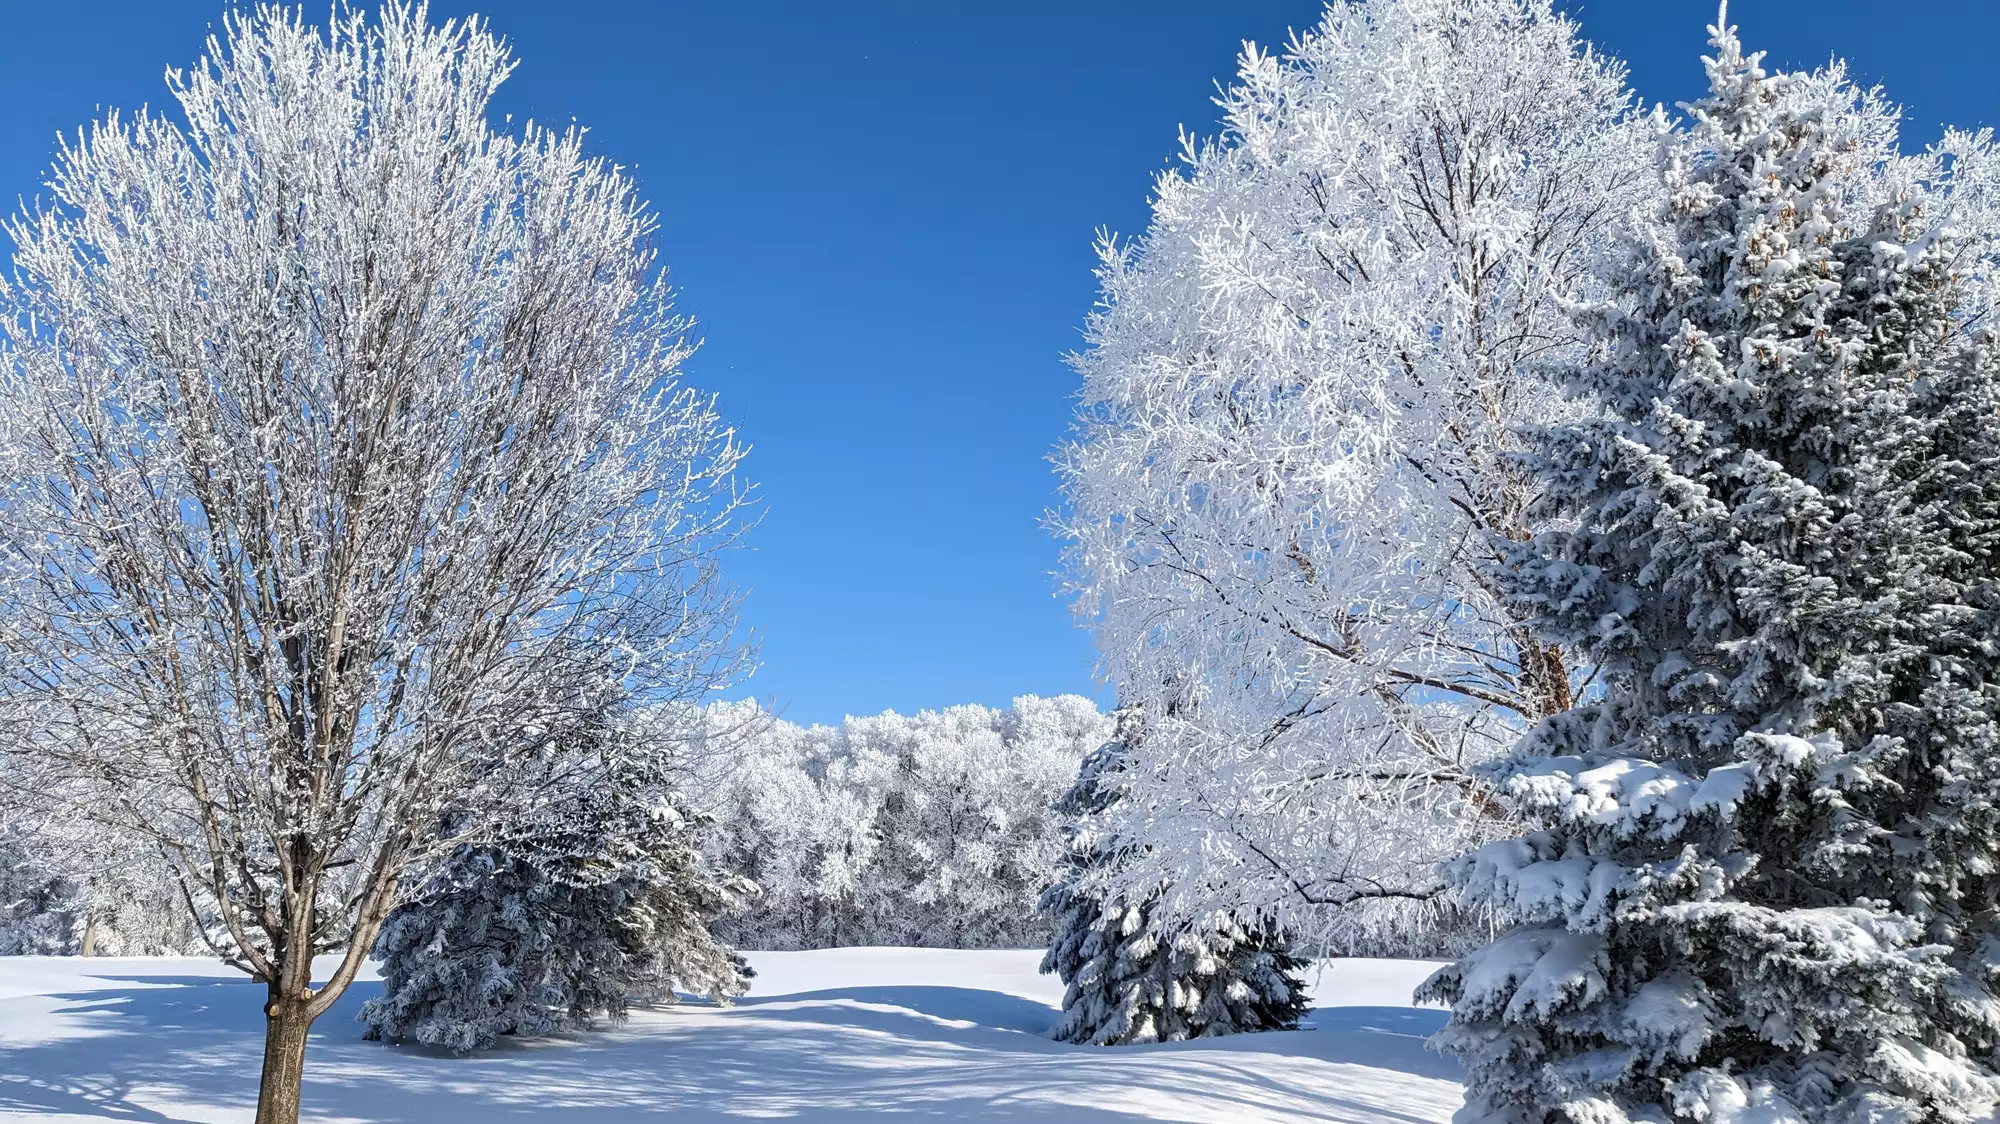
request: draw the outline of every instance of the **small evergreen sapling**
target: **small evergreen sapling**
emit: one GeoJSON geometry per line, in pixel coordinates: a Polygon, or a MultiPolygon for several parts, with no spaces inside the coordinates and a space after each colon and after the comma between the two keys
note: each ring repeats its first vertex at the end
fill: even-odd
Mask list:
{"type": "Polygon", "coordinates": [[[538,1036],[589,1026],[597,1014],[621,1015],[626,1001],[621,972],[624,956],[612,932],[626,893],[618,878],[597,878],[556,840],[528,839],[458,848],[386,922],[374,950],[382,962],[384,995],[365,1004],[360,1016],[371,1039],[410,1040],[463,1053],[492,1046],[503,1035],[538,1036]]]}

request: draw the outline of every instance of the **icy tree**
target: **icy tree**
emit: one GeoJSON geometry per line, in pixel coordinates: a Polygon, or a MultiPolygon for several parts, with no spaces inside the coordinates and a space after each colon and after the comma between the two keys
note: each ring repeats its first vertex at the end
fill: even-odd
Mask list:
{"type": "MultiPolygon", "coordinates": [[[[201,950],[196,918],[190,914],[171,868],[156,848],[59,807],[32,807],[27,799],[0,804],[0,955],[182,955],[201,950]]],[[[0,784],[0,799],[11,794],[0,784]]]]}
{"type": "Polygon", "coordinates": [[[1040,971],[1057,974],[1066,986],[1061,1018],[1050,1034],[1061,1041],[1101,1045],[1169,1041],[1253,1031],[1295,1028],[1307,1005],[1300,959],[1292,955],[1281,936],[1257,926],[1247,927],[1224,914],[1162,933],[1157,891],[1133,898],[1100,896],[1086,885],[1087,874],[1116,866],[1133,847],[1102,831],[1100,817],[1124,796],[1129,783],[1125,768],[1144,731],[1141,713],[1131,708],[1119,711],[1113,738],[1083,760],[1073,785],[1053,805],[1069,825],[1069,844],[1037,908],[1052,922],[1052,938],[1040,971]]]}
{"type": "Polygon", "coordinates": [[[179,116],[111,114],[62,150],[45,204],[10,221],[16,272],[4,298],[0,431],[0,731],[44,797],[138,837],[168,855],[224,957],[269,988],[259,1124],[295,1121],[307,1030],[355,978],[412,862],[455,843],[433,833],[447,810],[525,806],[539,750],[616,701],[697,694],[731,670],[731,615],[712,563],[735,526],[737,449],[707,402],[676,381],[687,346],[650,248],[655,223],[625,174],[583,153],[581,131],[496,130],[486,111],[512,65],[507,49],[478,22],[437,26],[400,1],[373,15],[341,9],[325,29],[274,6],[231,19],[198,66],[169,76],[179,116]],[[312,956],[336,950],[340,963],[316,986],[312,956]]]}
{"type": "Polygon", "coordinates": [[[764,716],[751,703],[711,707],[710,721],[740,740],[738,767],[703,791],[697,804],[714,818],[703,845],[718,865],[756,880],[763,894],[746,914],[723,923],[721,931],[746,948],[802,948],[878,944],[948,947],[1026,947],[1043,943],[1047,934],[1033,907],[1061,848],[1061,829],[1047,807],[1073,776],[1078,762],[1106,734],[1107,722],[1087,698],[1023,696],[1007,710],[976,706],[848,719],[837,726],[801,727],[764,716]]]}
{"type": "Polygon", "coordinates": [[[60,955],[80,953],[91,901],[88,887],[65,872],[28,833],[10,829],[0,836],[0,955],[60,955]]]}
{"type": "Polygon", "coordinates": [[[563,766],[563,793],[531,820],[509,824],[500,838],[462,845],[417,884],[386,921],[374,950],[382,965],[384,994],[359,1012],[371,1038],[410,1040],[463,1052],[491,1047],[502,1035],[529,1037],[588,1027],[601,1017],[622,1021],[633,999],[672,1001],[677,987],[726,1001],[743,992],[749,969],[708,931],[709,920],[755,890],[741,879],[712,871],[699,855],[678,785],[676,739],[655,728],[609,725],[583,732],[582,767],[563,766]]]}
{"type": "Polygon", "coordinates": [[[1063,518],[1079,611],[1095,625],[1105,675],[1156,715],[1118,832],[1149,843],[1124,872],[1134,887],[1171,883],[1170,913],[1276,911],[1322,939],[1351,940],[1360,922],[1406,918],[1437,892],[1433,863],[1502,827],[1471,768],[1512,743],[1525,723],[1568,707],[1578,673],[1570,656],[1530,634],[1489,583],[1494,540],[1528,536],[1530,487],[1509,462],[1512,425],[1558,416],[1564,408],[1539,369],[1577,351],[1579,334],[1558,303],[1588,292],[1593,254],[1640,191],[1649,128],[1629,117],[1621,69],[1588,51],[1546,0],[1340,0],[1281,57],[1251,47],[1222,102],[1227,129],[1215,143],[1184,142],[1186,168],[1159,178],[1150,228],[1137,242],[1102,244],[1102,306],[1090,321],[1078,435],[1062,456],[1069,510],[1063,518]]]}
{"type": "Polygon", "coordinates": [[[859,900],[875,943],[940,947],[1022,947],[1040,944],[1043,938],[1032,904],[1047,882],[1061,833],[1048,804],[1075,771],[1078,760],[1104,735],[1105,721],[1093,703],[1077,695],[1046,699],[1029,696],[1017,699],[1008,711],[963,705],[906,717],[892,715],[847,720],[842,730],[854,758],[854,777],[872,797],[877,846],[859,887],[859,900]]]}
{"type": "Polygon", "coordinates": [[[1713,31],[1709,95],[1661,149],[1662,202],[1613,276],[1613,298],[1582,309],[1597,346],[1564,379],[1604,413],[1539,432],[1529,456],[1555,527],[1516,549],[1500,581],[1540,635],[1599,668],[1603,693],[1538,725],[1493,775],[1532,829],[1524,838],[1486,845],[1451,868],[1466,894],[1522,919],[1519,927],[1434,977],[1424,991],[1454,1005],[1442,1042],[1469,1065],[1466,1121],[1956,1121],[1987,1118],[1995,1103],[1994,917],[2000,729],[1996,724],[1993,549],[2000,526],[2000,414],[1982,296],[1995,229],[1960,235],[1952,224],[1983,212],[1984,139],[1954,138],[1955,153],[1900,157],[1893,110],[1840,72],[1768,75],[1742,52],[1725,14],[1713,31]]]}
{"type": "Polygon", "coordinates": [[[607,841],[610,861],[623,867],[634,889],[630,905],[619,914],[618,935],[627,955],[625,975],[633,995],[649,1002],[672,1003],[682,991],[723,1004],[744,993],[754,973],[744,959],[712,932],[717,921],[740,913],[761,894],[754,882],[709,860],[699,846],[699,834],[710,822],[688,797],[686,787],[715,762],[703,759],[717,747],[703,739],[705,716],[693,705],[672,704],[633,715],[614,733],[613,746],[621,750],[603,766],[603,780],[585,785],[590,799],[606,809],[590,818],[607,841]]]}
{"type": "Polygon", "coordinates": [[[875,809],[868,794],[848,782],[849,767],[834,741],[835,730],[823,727],[808,729],[771,717],[752,701],[709,707],[709,722],[727,731],[747,730],[736,767],[716,778],[700,793],[699,804],[713,819],[704,836],[704,850],[720,868],[739,871],[759,885],[760,897],[746,913],[722,923],[721,930],[736,944],[751,949],[799,949],[871,944],[857,906],[860,876],[872,861],[878,841],[873,826],[875,809]]]}

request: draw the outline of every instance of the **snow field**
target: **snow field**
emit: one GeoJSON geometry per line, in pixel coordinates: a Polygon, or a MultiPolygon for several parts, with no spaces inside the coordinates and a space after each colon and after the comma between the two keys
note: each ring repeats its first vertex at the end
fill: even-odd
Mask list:
{"type": "MultiPolygon", "coordinates": [[[[362,1041],[354,1010],[380,988],[372,978],[359,982],[315,1028],[307,1069],[304,1119],[326,1124],[444,1124],[459,1121],[575,1121],[598,1124],[646,1120],[859,1122],[901,1112],[946,1120],[1079,1122],[1172,1121],[1412,1124],[1446,1120],[1461,1101],[1456,1065],[1423,1047],[1445,1014],[1410,1006],[1409,991],[1435,966],[1422,961],[1330,961],[1319,976],[1307,1029],[1188,1043],[1107,1049],[1063,1045],[1040,1036],[1055,1019],[1061,984],[1037,974],[1038,950],[849,949],[749,954],[758,975],[751,994],[732,1010],[693,1005],[637,1011],[625,1026],[564,1039],[512,1045],[470,1058],[362,1041]]],[[[261,1036],[260,989],[219,964],[199,959],[19,958],[0,958],[0,1120],[225,1123],[251,1120],[261,1036]]]]}

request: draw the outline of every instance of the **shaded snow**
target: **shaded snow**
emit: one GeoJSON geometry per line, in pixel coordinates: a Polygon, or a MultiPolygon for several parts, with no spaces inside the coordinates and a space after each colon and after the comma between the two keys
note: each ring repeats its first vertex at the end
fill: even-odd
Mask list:
{"type": "MultiPolygon", "coordinates": [[[[1423,1049],[1444,1013],[1409,1006],[1409,991],[1436,966],[1418,961],[1332,961],[1317,982],[1309,1030],[1190,1043],[1107,1049],[1056,1044],[1038,1036],[1053,1021],[1061,987],[1034,970],[1040,953],[868,948],[750,955],[759,975],[752,994],[734,1010],[694,1006],[638,1011],[625,1027],[465,1058],[362,1041],[353,1012],[380,984],[361,982],[315,1028],[308,1065],[305,1118],[323,1124],[540,1120],[611,1124],[670,1116],[677,1121],[871,1121],[893,1112],[947,1120],[1306,1122],[1414,1124],[1446,1120],[1461,1101],[1455,1064],[1423,1049]]],[[[49,1121],[230,1122],[250,1120],[260,1045],[260,989],[218,965],[198,959],[93,959],[0,957],[0,1119],[49,1121]]]]}

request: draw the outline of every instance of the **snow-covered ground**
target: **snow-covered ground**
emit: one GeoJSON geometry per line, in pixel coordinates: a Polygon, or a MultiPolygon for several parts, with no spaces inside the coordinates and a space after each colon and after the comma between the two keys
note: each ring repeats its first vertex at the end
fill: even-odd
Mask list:
{"type": "MultiPolygon", "coordinates": [[[[360,983],[316,1026],[308,1064],[306,1118],[326,1124],[534,1120],[609,1124],[666,1117],[686,1122],[735,1120],[874,1121],[896,1112],[942,1120],[1080,1122],[1149,1121],[1414,1123],[1445,1120],[1461,1101],[1455,1065],[1423,1047],[1443,1013],[1409,1006],[1409,991],[1433,966],[1415,961],[1331,961],[1318,981],[1308,1030],[1201,1042],[1111,1049],[1066,1046],[1039,1037],[1052,1021],[1060,986],[1035,972],[1038,953],[865,948],[752,955],[757,989],[733,1010],[693,1005],[637,1012],[624,1027],[465,1058],[362,1041],[353,1011],[379,984],[360,983]]],[[[0,958],[0,1120],[167,1122],[250,1120],[260,1046],[259,989],[218,965],[195,959],[0,958]]]]}

